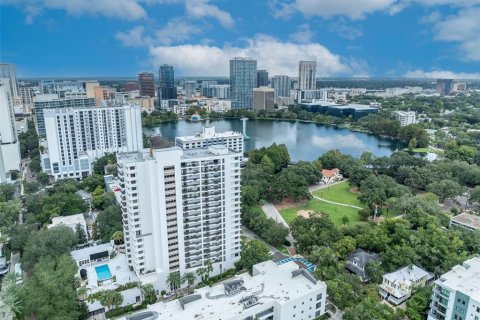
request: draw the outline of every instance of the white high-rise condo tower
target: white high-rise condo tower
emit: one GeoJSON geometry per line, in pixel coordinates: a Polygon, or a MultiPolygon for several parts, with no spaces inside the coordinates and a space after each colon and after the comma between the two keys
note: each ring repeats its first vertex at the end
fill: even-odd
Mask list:
{"type": "Polygon", "coordinates": [[[316,61],[300,61],[299,64],[299,89],[302,90],[315,90],[316,88],[316,71],[317,65],[316,61]]]}
{"type": "Polygon", "coordinates": [[[15,118],[13,104],[13,98],[10,87],[10,80],[6,78],[0,78],[0,135],[1,141],[0,146],[0,150],[3,154],[3,165],[4,173],[14,170],[20,170],[20,149],[15,124],[15,118]]]}
{"type": "Polygon", "coordinates": [[[13,64],[0,64],[0,78],[4,78],[8,79],[9,84],[9,88],[12,98],[12,99],[18,96],[18,87],[16,71],[16,66],[13,64]]]}
{"type": "Polygon", "coordinates": [[[121,153],[117,155],[119,174],[122,185],[121,205],[124,217],[124,231],[126,250],[129,265],[143,281],[151,281],[158,290],[166,289],[166,278],[172,272],[178,271],[182,274],[188,271],[193,271],[211,261],[214,275],[234,267],[234,263],[240,259],[240,182],[242,153],[222,144],[203,146],[197,148],[185,150],[178,146],[160,149],[146,149],[142,152],[121,153]]]}
{"type": "Polygon", "coordinates": [[[140,106],[127,104],[107,107],[67,108],[53,108],[44,110],[44,114],[47,142],[47,150],[41,157],[43,170],[57,179],[66,178],[80,179],[92,174],[92,164],[95,159],[108,153],[138,151],[143,147],[140,106]]]}

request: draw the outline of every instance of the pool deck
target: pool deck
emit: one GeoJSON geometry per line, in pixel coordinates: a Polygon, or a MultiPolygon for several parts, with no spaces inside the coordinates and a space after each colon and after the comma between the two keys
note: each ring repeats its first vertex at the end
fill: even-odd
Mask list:
{"type": "Polygon", "coordinates": [[[88,283],[87,287],[92,293],[101,289],[115,289],[119,285],[124,284],[130,282],[135,282],[140,280],[135,273],[128,268],[128,264],[126,256],[123,254],[118,254],[116,257],[108,261],[84,268],[87,271],[88,283]],[[95,268],[103,265],[108,265],[112,276],[117,280],[113,283],[100,286],[97,285],[99,279],[95,268]]]}

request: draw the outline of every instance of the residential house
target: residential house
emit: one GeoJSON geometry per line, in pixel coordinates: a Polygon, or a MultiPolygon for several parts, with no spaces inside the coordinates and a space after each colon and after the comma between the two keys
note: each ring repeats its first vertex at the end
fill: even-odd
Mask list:
{"type": "Polygon", "coordinates": [[[451,218],[450,222],[450,226],[454,226],[463,228],[471,231],[480,230],[480,216],[476,215],[466,212],[465,212],[451,218]]]}
{"type": "Polygon", "coordinates": [[[410,297],[417,287],[424,285],[433,279],[433,275],[430,273],[415,265],[410,265],[388,274],[384,275],[382,284],[380,286],[379,293],[382,298],[394,305],[398,305],[406,301],[410,297]]]}
{"type": "Polygon", "coordinates": [[[379,255],[375,253],[370,253],[365,251],[361,249],[357,249],[353,253],[349,255],[347,264],[346,269],[355,274],[358,275],[362,282],[367,282],[369,279],[365,271],[365,266],[366,268],[367,263],[375,261],[380,261],[381,259],[379,255]]]}
{"type": "Polygon", "coordinates": [[[340,174],[340,170],[336,168],[330,170],[324,169],[322,171],[322,179],[321,181],[325,184],[329,184],[334,182],[343,180],[343,176],[340,174]]]}
{"type": "Polygon", "coordinates": [[[84,231],[87,238],[88,238],[88,233],[87,226],[85,218],[83,214],[77,214],[75,215],[63,216],[53,217],[52,219],[52,223],[48,225],[48,228],[52,228],[61,225],[67,226],[75,232],[76,232],[77,228],[77,225],[81,225],[80,226],[84,231]]]}

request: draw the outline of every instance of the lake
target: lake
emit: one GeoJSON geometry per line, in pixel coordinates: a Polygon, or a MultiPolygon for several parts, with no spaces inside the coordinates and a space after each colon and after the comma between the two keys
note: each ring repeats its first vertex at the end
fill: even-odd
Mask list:
{"type": "MultiPolygon", "coordinates": [[[[395,151],[403,148],[402,144],[395,140],[371,134],[353,131],[320,124],[303,122],[266,120],[247,120],[247,134],[251,139],[245,141],[245,151],[263,147],[267,147],[273,143],[286,145],[293,161],[305,160],[310,161],[317,159],[320,155],[331,149],[337,149],[344,153],[358,158],[363,152],[368,151],[377,156],[388,156],[395,151]]],[[[173,140],[178,136],[193,135],[202,131],[203,126],[215,126],[217,132],[228,131],[242,131],[242,122],[238,119],[222,119],[220,120],[209,120],[198,122],[192,122],[183,120],[162,124],[158,127],[151,129],[144,129],[144,133],[148,135],[159,135],[173,140]]]]}

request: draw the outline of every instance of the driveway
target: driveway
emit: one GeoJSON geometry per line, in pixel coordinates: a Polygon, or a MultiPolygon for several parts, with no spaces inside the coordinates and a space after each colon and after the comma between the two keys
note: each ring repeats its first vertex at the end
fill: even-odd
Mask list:
{"type": "Polygon", "coordinates": [[[257,240],[265,244],[269,249],[272,253],[282,253],[274,247],[269,244],[261,238],[255,234],[255,233],[244,226],[242,224],[241,229],[242,235],[248,238],[252,239],[257,240]]]}

